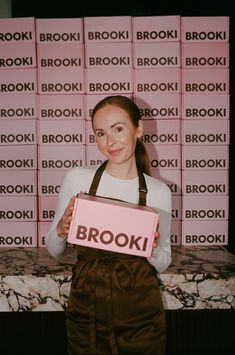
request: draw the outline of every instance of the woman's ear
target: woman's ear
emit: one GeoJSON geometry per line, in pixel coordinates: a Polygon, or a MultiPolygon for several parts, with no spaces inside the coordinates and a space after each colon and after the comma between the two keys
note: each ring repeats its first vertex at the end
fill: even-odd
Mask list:
{"type": "Polygon", "coordinates": [[[144,128],[143,121],[141,118],[138,122],[137,135],[138,138],[142,138],[144,132],[144,128]]]}

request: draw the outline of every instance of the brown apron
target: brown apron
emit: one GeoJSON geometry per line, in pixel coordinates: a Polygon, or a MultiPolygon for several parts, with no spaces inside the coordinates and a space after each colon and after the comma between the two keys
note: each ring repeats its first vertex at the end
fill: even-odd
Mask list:
{"type": "MultiPolygon", "coordinates": [[[[146,258],[81,246],[76,245],[77,261],[73,268],[71,288],[66,313],[66,322],[68,349],[69,354],[73,355],[77,354],[82,355],[88,354],[93,355],[163,355],[165,351],[166,339],[166,330],[165,315],[160,292],[159,285],[155,269],[148,262],[146,258]]],[[[96,171],[89,193],[95,195],[102,174],[108,161],[106,161],[96,171]]],[[[139,173],[139,204],[145,205],[147,189],[143,174],[139,173]]]]}

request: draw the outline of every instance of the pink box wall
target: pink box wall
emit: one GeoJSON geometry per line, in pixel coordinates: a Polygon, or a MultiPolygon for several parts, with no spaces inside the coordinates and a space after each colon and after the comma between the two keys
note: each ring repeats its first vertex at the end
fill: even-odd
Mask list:
{"type": "Polygon", "coordinates": [[[153,177],[154,177],[166,183],[170,189],[173,196],[174,195],[181,195],[181,171],[180,169],[176,170],[158,169],[159,170],[156,169],[151,172],[153,177]]]}
{"type": "Polygon", "coordinates": [[[102,154],[101,153],[98,149],[96,145],[86,145],[86,165],[97,166],[101,164],[102,162],[106,160],[106,157],[102,154]]]}
{"type": "Polygon", "coordinates": [[[84,119],[84,95],[80,94],[74,95],[63,94],[65,95],[38,95],[38,119],[50,119],[52,120],[57,119],[84,119]]]}
{"type": "Polygon", "coordinates": [[[85,42],[132,42],[132,29],[131,16],[100,16],[98,17],[84,17],[84,38],[85,42]]]}
{"type": "Polygon", "coordinates": [[[39,208],[38,215],[39,221],[52,221],[54,217],[54,216],[58,201],[58,197],[57,195],[51,196],[44,196],[40,195],[38,199],[38,210],[39,208]]]}
{"type": "Polygon", "coordinates": [[[165,94],[163,93],[170,94],[177,94],[181,92],[181,70],[178,68],[170,68],[166,69],[134,69],[134,91],[135,95],[144,93],[165,94]]]}
{"type": "Polygon", "coordinates": [[[229,69],[208,69],[205,71],[201,69],[182,69],[182,93],[205,94],[225,94],[229,93],[229,69]]]}
{"type": "Polygon", "coordinates": [[[37,240],[39,248],[40,247],[46,247],[45,242],[45,237],[48,232],[51,225],[51,222],[38,222],[37,225],[38,236],[37,240]]]}
{"type": "Polygon", "coordinates": [[[38,166],[39,170],[64,170],[85,165],[85,147],[81,145],[54,146],[49,149],[47,145],[42,145],[38,147],[38,166]]]}
{"type": "Polygon", "coordinates": [[[33,119],[37,118],[37,115],[36,94],[16,94],[12,93],[14,94],[1,94],[0,97],[0,118],[5,119],[33,119]]]}
{"type": "Polygon", "coordinates": [[[144,133],[142,138],[144,143],[146,144],[169,145],[177,145],[181,143],[180,120],[174,119],[176,120],[158,120],[154,119],[156,120],[145,120],[144,123],[144,133]]]}
{"type": "Polygon", "coordinates": [[[194,16],[187,17],[181,16],[181,38],[182,42],[211,42],[229,42],[229,16],[194,16]]]}
{"type": "Polygon", "coordinates": [[[208,118],[207,120],[203,119],[202,120],[198,119],[199,120],[182,120],[182,144],[187,145],[228,145],[230,142],[230,120],[219,119],[212,122],[208,118]]]}
{"type": "Polygon", "coordinates": [[[25,222],[21,221],[19,222],[15,221],[17,222],[10,221],[12,222],[0,222],[1,237],[0,240],[0,247],[36,247],[37,245],[37,222],[25,222]]]}
{"type": "Polygon", "coordinates": [[[46,69],[38,68],[38,94],[48,94],[52,95],[57,94],[84,94],[84,72],[83,68],[79,68],[75,69],[74,68],[58,69],[46,69]]]}
{"type": "Polygon", "coordinates": [[[132,17],[132,21],[133,41],[136,42],[174,42],[180,40],[180,16],[176,15],[172,15],[168,16],[137,16],[132,17]]]}
{"type": "Polygon", "coordinates": [[[203,245],[207,246],[220,245],[228,245],[228,221],[222,220],[224,221],[218,221],[212,220],[214,221],[182,221],[182,245],[191,246],[203,245]]]}
{"type": "Polygon", "coordinates": [[[161,94],[157,95],[153,93],[144,92],[134,96],[133,100],[139,107],[142,118],[147,119],[181,119],[181,94],[161,94]]]}
{"type": "Polygon", "coordinates": [[[35,42],[35,19],[32,17],[21,17],[17,18],[1,18],[0,21],[0,33],[2,34],[2,38],[3,38],[1,43],[16,43],[35,42]]]}
{"type": "Polygon", "coordinates": [[[202,43],[182,43],[182,67],[185,68],[229,68],[229,43],[202,43]]]}
{"type": "Polygon", "coordinates": [[[90,247],[135,255],[150,257],[152,250],[152,245],[159,216],[156,210],[145,206],[141,206],[124,202],[107,199],[83,194],[80,194],[76,202],[68,236],[68,243],[83,245],[90,247]]]}
{"type": "Polygon", "coordinates": [[[63,178],[65,174],[65,170],[39,170],[38,173],[38,194],[44,196],[58,195],[63,178]]]}
{"type": "Polygon", "coordinates": [[[120,42],[113,45],[113,43],[102,43],[92,42],[85,44],[85,62],[87,68],[105,68],[109,67],[116,68],[133,68],[132,42],[120,42]]]}
{"type": "Polygon", "coordinates": [[[202,93],[197,95],[193,94],[186,94],[182,95],[182,119],[208,119],[212,120],[219,119],[230,119],[230,94],[208,94],[202,93]]]}
{"type": "Polygon", "coordinates": [[[88,68],[84,70],[85,72],[85,88],[86,86],[85,92],[88,94],[105,94],[103,93],[110,94],[127,94],[133,92],[133,72],[131,68],[118,68],[114,71],[113,68],[104,68],[100,69],[96,68],[88,68]]]}
{"type": "Polygon", "coordinates": [[[37,142],[36,121],[34,120],[13,120],[3,119],[5,120],[1,120],[0,142],[0,146],[3,145],[30,145],[35,144],[35,146],[37,142]]]}
{"type": "Polygon", "coordinates": [[[182,220],[210,220],[212,221],[217,220],[228,220],[228,196],[222,195],[217,195],[205,196],[201,195],[199,196],[183,196],[182,201],[182,220]]]}
{"type": "Polygon", "coordinates": [[[39,43],[37,46],[37,51],[38,67],[42,69],[46,69],[73,68],[75,69],[84,67],[84,50],[83,43],[69,44],[60,43],[52,44],[46,44],[39,43]]]}
{"type": "Polygon", "coordinates": [[[134,68],[140,69],[143,68],[147,69],[148,68],[163,68],[180,67],[181,63],[181,51],[180,42],[146,43],[133,43],[133,50],[134,68]]]}
{"type": "Polygon", "coordinates": [[[225,170],[229,169],[229,149],[228,145],[224,145],[206,146],[206,150],[204,145],[198,146],[186,146],[182,145],[182,170],[210,170],[208,171],[216,170],[225,170]]]}
{"type": "Polygon", "coordinates": [[[10,170],[5,170],[7,171],[0,171],[0,195],[1,197],[8,196],[32,196],[37,194],[37,172],[36,170],[20,171],[17,172],[17,175],[10,170]]]}
{"type": "Polygon", "coordinates": [[[0,64],[0,69],[16,69],[20,68],[22,69],[33,68],[37,66],[36,55],[36,47],[34,42],[12,43],[3,44],[0,42],[1,59],[0,64]]]}
{"type": "Polygon", "coordinates": [[[179,220],[172,220],[171,223],[171,245],[181,245],[181,221],[179,220]]]}
{"type": "Polygon", "coordinates": [[[36,221],[37,219],[37,200],[36,196],[14,196],[10,197],[9,196],[5,197],[0,198],[0,220],[1,222],[8,221],[36,221]]]}
{"type": "Polygon", "coordinates": [[[181,196],[179,196],[173,195],[172,198],[172,220],[181,220],[182,210],[182,203],[181,196]]]}
{"type": "Polygon", "coordinates": [[[1,70],[0,73],[0,94],[32,94],[37,92],[37,70],[33,68],[28,68],[26,69],[15,69],[1,70]]]}
{"type": "Polygon", "coordinates": [[[194,171],[190,171],[184,170],[186,171],[182,171],[182,193],[185,195],[229,195],[229,183],[228,170],[214,171],[205,171],[201,170],[196,172],[196,175],[194,171]]]}
{"type": "Polygon", "coordinates": [[[37,131],[38,129],[38,144],[41,145],[45,144],[48,145],[81,145],[85,144],[85,121],[78,119],[80,120],[38,120],[37,131]]]}
{"type": "Polygon", "coordinates": [[[36,145],[28,145],[16,146],[18,147],[11,145],[7,146],[1,146],[0,153],[0,169],[4,171],[7,170],[32,170],[37,169],[37,152],[36,145]]]}
{"type": "Polygon", "coordinates": [[[36,39],[37,43],[83,43],[83,18],[50,18],[48,19],[35,19],[36,29],[36,39]]]}
{"type": "Polygon", "coordinates": [[[152,173],[156,169],[178,170],[181,168],[181,145],[164,145],[150,144],[146,144],[146,148],[149,154],[152,173]]]}

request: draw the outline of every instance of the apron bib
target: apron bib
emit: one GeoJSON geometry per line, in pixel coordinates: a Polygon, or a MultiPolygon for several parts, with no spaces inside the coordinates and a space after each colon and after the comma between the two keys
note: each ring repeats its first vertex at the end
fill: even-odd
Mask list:
{"type": "MultiPolygon", "coordinates": [[[[73,267],[71,287],[66,314],[66,321],[68,352],[72,355],[159,355],[163,355],[165,351],[166,339],[166,331],[165,314],[162,302],[156,271],[148,262],[146,258],[76,245],[77,261],[73,267]]],[[[95,195],[103,172],[107,164],[106,160],[97,170],[93,179],[90,189],[89,194],[95,195]]],[[[139,204],[146,205],[146,198],[147,188],[143,174],[139,173],[139,204]]]]}

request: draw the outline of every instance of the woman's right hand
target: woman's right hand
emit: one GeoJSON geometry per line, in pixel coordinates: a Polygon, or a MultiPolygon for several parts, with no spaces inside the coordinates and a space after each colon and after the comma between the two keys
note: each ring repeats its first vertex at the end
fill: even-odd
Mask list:
{"type": "Polygon", "coordinates": [[[73,210],[75,201],[76,200],[76,196],[73,196],[70,200],[65,210],[63,215],[57,225],[57,233],[60,238],[66,238],[68,234],[72,217],[73,210]]]}

